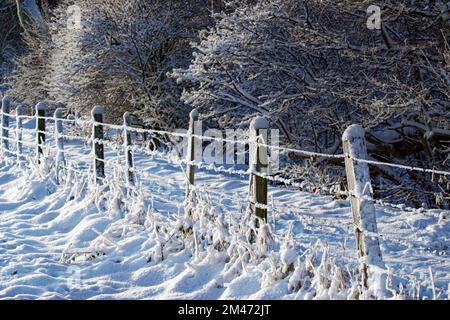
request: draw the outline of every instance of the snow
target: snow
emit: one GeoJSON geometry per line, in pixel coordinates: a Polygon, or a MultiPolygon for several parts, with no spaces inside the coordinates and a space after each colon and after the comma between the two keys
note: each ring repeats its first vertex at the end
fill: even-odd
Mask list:
{"type": "MultiPolygon", "coordinates": [[[[61,185],[55,185],[51,154],[38,166],[25,162],[18,164],[12,157],[2,157],[0,164],[0,299],[289,299],[349,299],[358,297],[357,262],[350,202],[316,194],[301,192],[283,187],[269,186],[269,199],[273,199],[268,211],[269,224],[263,224],[254,244],[249,243],[247,230],[251,230],[254,220],[246,213],[248,181],[236,174],[220,174],[203,170],[196,170],[195,201],[184,204],[185,188],[183,171],[175,165],[139,154],[135,154],[135,165],[149,173],[150,178],[142,179],[139,184],[148,192],[136,193],[112,183],[96,187],[88,175],[61,174],[61,185]]],[[[402,298],[407,294],[412,297],[420,287],[419,299],[433,299],[431,267],[437,299],[447,299],[450,280],[450,224],[447,212],[442,210],[419,210],[377,203],[375,207],[383,259],[392,274],[388,275],[372,270],[372,287],[359,298],[402,298]]],[[[65,141],[66,159],[89,163],[90,146],[77,142],[65,141]]],[[[106,163],[106,170],[111,173],[124,167],[119,163],[106,163]]],[[[106,159],[112,159],[118,153],[105,146],[106,159]]],[[[33,132],[25,131],[25,140],[33,141],[33,132]]],[[[34,124],[26,121],[25,128],[32,128],[34,124]]],[[[53,143],[50,136],[46,143],[53,143]]]]}
{"type": "Polygon", "coordinates": [[[258,118],[253,119],[250,125],[250,127],[254,130],[264,129],[268,129],[268,121],[263,117],[256,117],[258,118]]]}
{"type": "Polygon", "coordinates": [[[64,109],[62,108],[57,108],[55,111],[54,116],[56,118],[62,119],[60,118],[62,118],[64,113],[64,109]]]}
{"type": "Polygon", "coordinates": [[[21,10],[23,10],[27,17],[34,19],[32,20],[39,23],[43,23],[43,19],[41,14],[37,3],[36,0],[20,0],[15,2],[17,3],[15,4],[20,5],[21,10]]]}

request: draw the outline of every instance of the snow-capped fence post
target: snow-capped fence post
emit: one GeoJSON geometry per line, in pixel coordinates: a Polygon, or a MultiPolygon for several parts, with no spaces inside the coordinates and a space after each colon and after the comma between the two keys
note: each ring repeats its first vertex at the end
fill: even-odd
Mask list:
{"type": "Polygon", "coordinates": [[[124,125],[123,133],[124,147],[126,158],[126,171],[127,181],[128,181],[130,185],[134,185],[133,162],[133,156],[131,148],[132,144],[131,132],[126,129],[131,125],[130,116],[129,112],[125,112],[123,116],[123,127],[124,125]]]}
{"type": "Polygon", "coordinates": [[[64,148],[63,127],[63,109],[61,108],[57,108],[54,113],[55,129],[55,137],[57,148],[57,158],[56,156],[57,165],[64,165],[65,161],[64,148]]]}
{"type": "Polygon", "coordinates": [[[23,118],[21,117],[24,113],[24,111],[22,105],[18,105],[16,108],[16,150],[17,160],[20,160],[19,161],[23,159],[23,151],[22,134],[22,130],[23,118]]]}
{"type": "Polygon", "coordinates": [[[95,183],[101,183],[105,176],[104,159],[104,152],[103,137],[104,139],[103,124],[102,126],[103,121],[104,109],[100,106],[96,106],[92,109],[91,113],[93,124],[93,129],[92,133],[93,145],[94,163],[95,177],[95,183]]]}
{"type": "Polygon", "coordinates": [[[195,161],[196,145],[196,139],[193,135],[195,134],[196,121],[197,123],[199,116],[197,109],[193,109],[190,113],[189,129],[188,134],[187,159],[187,177],[188,179],[187,196],[190,196],[190,191],[195,182],[195,166],[193,162],[195,161]]]}
{"type": "Polygon", "coordinates": [[[378,238],[370,233],[377,233],[377,226],[373,195],[368,164],[356,159],[367,160],[367,150],[364,136],[365,132],[362,126],[358,125],[352,125],[347,128],[342,137],[348,188],[350,195],[353,220],[355,227],[357,249],[361,274],[364,288],[368,288],[368,281],[371,272],[371,268],[377,269],[378,268],[384,269],[385,267],[382,257],[380,248],[378,238]]]}
{"type": "Polygon", "coordinates": [[[10,100],[8,96],[4,96],[2,100],[2,148],[2,152],[10,150],[9,149],[9,139],[8,141],[9,135],[9,117],[8,115],[10,111],[10,100]]]}
{"type": "Polygon", "coordinates": [[[251,142],[250,151],[250,166],[252,174],[251,179],[251,188],[252,192],[250,195],[250,206],[252,210],[258,218],[256,226],[259,226],[259,218],[267,222],[267,203],[268,181],[264,176],[268,174],[268,148],[260,144],[268,144],[268,123],[266,119],[262,117],[257,117],[250,123],[250,136],[255,142],[251,142]]]}
{"type": "Polygon", "coordinates": [[[45,137],[45,112],[47,108],[46,104],[42,102],[39,102],[36,106],[36,127],[37,149],[37,159],[39,164],[40,162],[40,157],[43,153],[43,147],[45,143],[46,138],[45,137]]]}

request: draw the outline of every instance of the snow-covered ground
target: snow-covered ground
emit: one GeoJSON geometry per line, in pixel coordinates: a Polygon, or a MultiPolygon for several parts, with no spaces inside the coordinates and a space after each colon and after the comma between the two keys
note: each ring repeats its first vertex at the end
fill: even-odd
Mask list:
{"type": "MultiPolygon", "coordinates": [[[[198,191],[195,206],[184,204],[185,188],[182,170],[177,165],[136,154],[136,167],[148,173],[142,181],[144,192],[130,192],[114,183],[95,188],[89,175],[69,175],[64,171],[57,186],[51,158],[39,167],[28,161],[18,164],[12,157],[2,157],[0,164],[0,299],[7,299],[271,299],[344,299],[355,297],[357,261],[349,201],[293,190],[284,187],[270,186],[269,224],[265,229],[268,233],[257,238],[253,246],[245,238],[251,225],[246,219],[248,183],[245,177],[200,171],[196,174],[196,184],[202,187],[198,191]]],[[[409,296],[431,299],[434,293],[438,299],[447,299],[450,280],[450,215],[442,210],[418,210],[378,204],[376,208],[383,258],[392,273],[388,280],[388,298],[395,292],[397,298],[409,296]],[[433,276],[435,285],[431,283],[430,272],[433,276]]],[[[67,151],[80,152],[82,146],[78,143],[67,144],[67,151]]],[[[109,150],[106,155],[112,159],[114,152],[109,150]]]]}

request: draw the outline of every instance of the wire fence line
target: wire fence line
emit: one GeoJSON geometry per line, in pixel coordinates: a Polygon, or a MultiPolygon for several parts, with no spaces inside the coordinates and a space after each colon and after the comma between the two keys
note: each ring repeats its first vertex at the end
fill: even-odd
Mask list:
{"type": "MultiPolygon", "coordinates": [[[[146,197],[168,202],[165,198],[143,190],[141,180],[153,181],[159,178],[143,169],[136,168],[133,157],[137,154],[149,156],[152,160],[160,160],[181,168],[186,186],[186,197],[193,197],[197,193],[202,192],[221,200],[227,199],[246,207],[256,215],[258,221],[270,222],[267,212],[278,213],[281,209],[268,200],[267,191],[269,181],[300,189],[304,185],[295,178],[289,178],[270,174],[267,169],[271,151],[298,153],[308,157],[342,159],[345,163],[349,190],[340,193],[349,197],[352,205],[353,217],[353,224],[344,228],[346,237],[353,233],[357,235],[355,240],[362,273],[367,279],[370,266],[380,264],[374,257],[380,252],[378,241],[388,240],[405,246],[407,241],[388,236],[378,231],[373,206],[362,204],[373,203],[368,164],[393,167],[401,169],[448,176],[450,172],[377,161],[368,160],[365,146],[364,133],[359,126],[351,126],[343,136],[344,154],[329,154],[268,144],[267,138],[260,132],[269,128],[260,118],[252,124],[246,139],[229,139],[196,134],[193,125],[196,121],[191,121],[188,132],[176,132],[132,127],[125,119],[123,126],[103,122],[103,114],[98,107],[94,108],[97,114],[92,113],[92,119],[74,119],[58,117],[56,111],[53,117],[40,114],[32,115],[14,114],[9,111],[9,100],[6,96],[2,101],[1,119],[2,119],[1,151],[3,155],[15,156],[20,162],[24,157],[22,146],[34,148],[33,159],[40,159],[45,153],[54,155],[56,160],[55,167],[83,175],[90,171],[95,177],[95,183],[102,184],[111,179],[105,172],[105,166],[123,167],[126,188],[138,191],[146,197]],[[196,140],[245,145],[250,147],[250,162],[246,170],[207,163],[200,159],[196,159],[194,149],[196,140]],[[201,169],[212,172],[247,177],[249,189],[246,196],[238,197],[195,184],[194,168],[201,169]],[[187,156],[182,157],[173,140],[171,150],[160,150],[154,141],[152,148],[127,138],[130,133],[148,135],[159,142],[164,141],[164,137],[187,139],[188,149],[187,156]],[[87,153],[75,152],[64,147],[69,142],[82,143],[88,149],[87,153]],[[31,143],[22,139],[23,131],[36,135],[36,143],[31,143]],[[120,136],[122,143],[112,140],[105,128],[116,131],[116,138],[120,136]],[[24,128],[22,120],[36,121],[34,128],[24,128]],[[108,147],[116,156],[105,159],[104,147],[108,147]],[[71,124],[71,128],[76,132],[63,132],[63,124],[71,124]],[[89,136],[80,134],[81,127],[91,131],[89,136]],[[46,129],[45,122],[53,124],[53,132],[46,129]],[[361,251],[361,247],[370,248],[376,252],[361,251]],[[9,120],[15,121],[15,127],[11,127],[9,120]],[[43,137],[43,141],[38,141],[39,136],[43,137]],[[75,157],[70,161],[67,156],[75,157]],[[45,142],[45,136],[51,139],[45,142]],[[43,127],[38,126],[40,120],[43,127]]],[[[321,218],[304,215],[305,219],[311,219],[310,223],[321,218]]],[[[283,204],[285,209],[299,209],[283,204]]],[[[321,217],[330,224],[333,220],[321,217]]]]}
{"type": "MultiPolygon", "coordinates": [[[[350,158],[352,161],[381,166],[387,166],[407,170],[449,176],[450,172],[441,170],[430,169],[385,162],[371,160],[359,158],[352,154],[330,154],[313,152],[306,150],[283,147],[268,144],[263,141],[260,136],[255,139],[250,138],[238,140],[200,135],[189,132],[184,133],[150,129],[137,128],[126,124],[118,125],[101,122],[94,120],[58,118],[46,116],[39,116],[19,115],[8,112],[3,107],[1,114],[2,118],[7,117],[14,119],[24,119],[28,120],[37,119],[41,119],[53,122],[70,123],[81,126],[90,127],[99,125],[126,132],[165,135],[180,138],[193,138],[201,140],[216,141],[222,143],[249,145],[259,148],[267,148],[268,151],[273,150],[285,152],[292,152],[311,157],[318,157],[340,159],[350,158]]],[[[70,135],[60,132],[57,137],[69,140],[77,140],[83,142],[87,145],[92,144],[98,144],[107,146],[113,150],[122,150],[125,152],[139,152],[153,156],[158,155],[175,165],[188,165],[214,172],[247,176],[253,175],[258,176],[269,181],[281,183],[285,185],[301,188],[303,185],[298,182],[296,178],[288,178],[256,171],[253,166],[248,166],[247,170],[228,168],[211,163],[206,163],[201,160],[194,159],[190,160],[180,157],[174,161],[174,157],[167,157],[167,155],[156,150],[149,150],[144,147],[136,145],[125,146],[113,141],[102,138],[70,135]]],[[[3,141],[18,143],[29,146],[35,146],[34,144],[9,137],[8,132],[9,128],[5,128],[2,123],[2,146],[4,145],[3,141]]],[[[37,129],[22,128],[21,126],[20,130],[44,134],[48,134],[48,132],[37,129]]],[[[107,160],[94,156],[94,160],[106,163],[107,160]]],[[[351,192],[341,192],[342,195],[351,195],[351,192]]],[[[5,151],[11,154],[15,152],[10,150],[5,151]]],[[[72,152],[65,151],[68,155],[72,152]]]]}
{"type": "MultiPolygon", "coordinates": [[[[444,175],[450,175],[450,172],[445,171],[397,164],[358,158],[351,154],[330,154],[314,152],[298,149],[270,145],[260,141],[260,139],[250,139],[234,140],[200,135],[188,132],[184,133],[159,130],[136,128],[126,124],[120,125],[99,122],[94,119],[89,120],[77,119],[64,119],[46,116],[34,115],[36,116],[18,115],[8,112],[2,108],[2,118],[7,117],[19,119],[43,119],[47,121],[78,124],[76,125],[91,126],[100,125],[114,129],[128,132],[139,133],[166,135],[179,138],[195,138],[201,140],[217,141],[223,143],[228,143],[248,145],[252,145],[258,148],[267,148],[267,150],[276,150],[284,152],[293,152],[312,157],[319,157],[341,159],[349,158],[354,161],[362,163],[384,166],[394,167],[402,169],[444,175]]],[[[206,163],[196,160],[188,160],[184,158],[180,158],[175,161],[169,157],[165,157],[165,160],[169,161],[176,165],[191,165],[201,169],[222,173],[246,176],[255,175],[272,182],[276,182],[295,187],[302,187],[301,183],[297,182],[295,178],[287,178],[275,175],[270,175],[264,172],[255,171],[252,166],[248,166],[247,170],[228,168],[224,166],[218,166],[213,163],[206,163]]],[[[154,150],[150,151],[140,146],[136,145],[124,146],[112,141],[101,138],[77,136],[65,134],[60,132],[58,136],[67,140],[77,140],[82,141],[86,144],[98,144],[107,146],[114,150],[119,150],[124,149],[125,151],[140,152],[154,156],[158,153],[154,150]]],[[[18,143],[17,139],[8,137],[3,133],[1,141],[8,141],[18,143]]],[[[46,135],[45,131],[22,128],[19,130],[27,130],[46,135]]],[[[107,161],[94,155],[94,160],[106,163],[107,161]]],[[[20,143],[30,146],[34,145],[20,140],[20,143]]],[[[3,132],[7,133],[9,128],[3,128],[2,124],[3,132]]],[[[350,192],[342,192],[343,195],[350,195],[350,192]]],[[[6,152],[13,153],[9,150],[6,152]]]]}
{"type": "MultiPolygon", "coordinates": [[[[265,147],[271,150],[275,150],[285,152],[290,152],[312,157],[318,157],[340,159],[345,159],[345,157],[349,157],[354,161],[381,166],[387,166],[406,170],[450,176],[450,171],[439,170],[406,165],[358,158],[351,155],[321,153],[300,149],[271,145],[261,142],[248,139],[239,140],[222,138],[202,135],[169,131],[143,128],[138,128],[127,125],[128,124],[119,125],[82,119],[58,119],[58,121],[87,126],[100,125],[118,130],[125,130],[130,132],[152,134],[166,135],[175,137],[188,138],[193,137],[202,140],[216,141],[221,143],[240,144],[247,145],[251,144],[260,147],[265,147]]],[[[18,115],[4,112],[1,114],[12,118],[31,119],[35,119],[36,116],[18,115]]],[[[50,121],[55,121],[55,117],[40,117],[39,118],[50,121]]],[[[89,139],[85,137],[78,137],[62,136],[66,138],[72,138],[85,139],[89,142],[89,139]]],[[[109,141],[99,140],[100,143],[110,143],[109,141]]]]}

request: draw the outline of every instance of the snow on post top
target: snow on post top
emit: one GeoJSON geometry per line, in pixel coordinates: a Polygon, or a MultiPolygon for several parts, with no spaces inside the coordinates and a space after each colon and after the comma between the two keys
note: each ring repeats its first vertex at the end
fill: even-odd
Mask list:
{"type": "Polygon", "coordinates": [[[55,110],[54,117],[57,118],[58,118],[58,119],[63,117],[63,110],[62,108],[58,108],[55,110]]]}
{"type": "Polygon", "coordinates": [[[250,125],[250,128],[254,130],[265,129],[269,128],[268,127],[268,121],[263,117],[257,117],[253,119],[250,125]]]}
{"type": "Polygon", "coordinates": [[[36,110],[39,111],[46,110],[47,107],[45,103],[43,102],[39,102],[36,106],[36,110]]]}
{"type": "Polygon", "coordinates": [[[364,129],[361,125],[357,124],[353,124],[346,129],[343,135],[343,140],[352,140],[356,138],[363,138],[365,134],[365,130],[364,129]]]}
{"type": "Polygon", "coordinates": [[[196,120],[197,120],[199,116],[199,114],[197,110],[198,109],[193,109],[190,113],[190,118],[196,120]]]}
{"type": "Polygon", "coordinates": [[[100,106],[96,106],[92,109],[91,113],[92,117],[95,115],[103,115],[104,113],[104,108],[100,106]]]}

